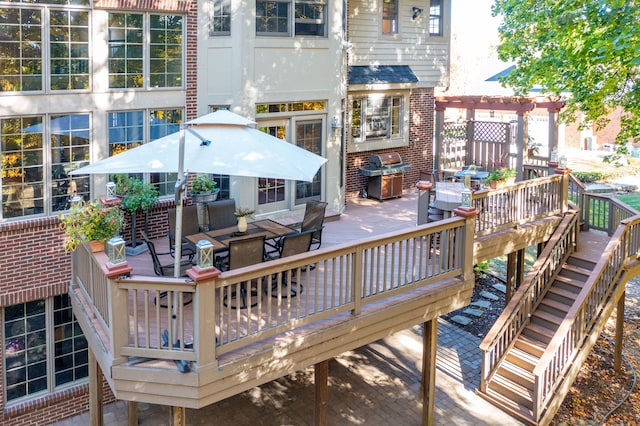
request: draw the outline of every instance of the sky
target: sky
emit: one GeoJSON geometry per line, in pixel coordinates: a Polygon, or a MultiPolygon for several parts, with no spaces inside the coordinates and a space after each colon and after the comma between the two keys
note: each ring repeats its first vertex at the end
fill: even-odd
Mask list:
{"type": "Polygon", "coordinates": [[[450,86],[447,91],[441,94],[452,95],[500,95],[511,94],[510,90],[505,89],[497,82],[490,83],[485,80],[503,70],[510,65],[500,61],[495,51],[495,47],[498,43],[498,31],[499,19],[491,16],[491,6],[494,0],[452,0],[451,68],[450,86]]]}

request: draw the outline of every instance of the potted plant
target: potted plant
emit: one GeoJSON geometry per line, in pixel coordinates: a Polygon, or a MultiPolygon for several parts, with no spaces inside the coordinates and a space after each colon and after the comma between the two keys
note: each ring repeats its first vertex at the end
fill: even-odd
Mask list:
{"type": "Polygon", "coordinates": [[[495,169],[490,172],[486,180],[489,182],[490,186],[494,189],[513,183],[517,174],[516,170],[512,168],[505,167],[501,167],[495,169]]]}
{"type": "Polygon", "coordinates": [[[117,207],[106,207],[96,199],[88,203],[80,202],[72,204],[70,210],[66,213],[60,212],[58,216],[61,223],[60,227],[65,233],[67,237],[64,244],[65,251],[75,251],[79,245],[85,242],[97,242],[90,245],[93,252],[104,250],[104,242],[120,233],[124,222],[122,211],[117,207]]]}
{"type": "Polygon", "coordinates": [[[141,180],[123,175],[118,175],[116,185],[116,193],[121,197],[121,209],[131,216],[131,242],[126,246],[127,254],[136,255],[146,251],[147,248],[145,242],[137,240],[137,221],[136,219],[138,212],[145,212],[145,230],[147,227],[147,214],[149,209],[157,202],[159,195],[157,188],[152,184],[146,183],[141,180]]]}
{"type": "Polygon", "coordinates": [[[234,212],[234,216],[238,218],[238,232],[242,233],[246,232],[247,228],[247,217],[253,216],[255,211],[246,207],[238,207],[234,212]]]}
{"type": "Polygon", "coordinates": [[[216,181],[207,174],[199,174],[192,178],[190,195],[195,203],[205,203],[215,201],[220,191],[217,187],[216,181]]]}

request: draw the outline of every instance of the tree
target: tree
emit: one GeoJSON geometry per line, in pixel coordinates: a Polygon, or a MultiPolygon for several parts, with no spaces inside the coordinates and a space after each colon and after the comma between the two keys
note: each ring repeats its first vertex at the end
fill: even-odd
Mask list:
{"type": "Polygon", "coordinates": [[[535,85],[541,85],[542,92],[559,96],[565,94],[567,105],[561,116],[564,121],[575,121],[578,112],[583,112],[585,123],[593,123],[596,129],[600,129],[608,122],[607,115],[617,107],[622,107],[621,130],[616,139],[619,153],[626,153],[626,142],[640,140],[640,41],[640,3],[634,0],[496,0],[492,10],[493,15],[504,19],[499,27],[500,43],[497,53],[502,61],[515,61],[517,67],[501,82],[512,87],[517,95],[525,95],[535,85]]]}

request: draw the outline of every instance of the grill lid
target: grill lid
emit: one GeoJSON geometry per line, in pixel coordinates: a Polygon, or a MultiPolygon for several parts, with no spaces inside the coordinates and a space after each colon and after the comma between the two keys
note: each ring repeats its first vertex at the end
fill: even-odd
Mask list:
{"type": "Polygon", "coordinates": [[[384,168],[398,166],[402,165],[403,163],[402,159],[399,153],[395,152],[389,152],[391,153],[373,154],[369,156],[369,162],[370,168],[384,168]]]}

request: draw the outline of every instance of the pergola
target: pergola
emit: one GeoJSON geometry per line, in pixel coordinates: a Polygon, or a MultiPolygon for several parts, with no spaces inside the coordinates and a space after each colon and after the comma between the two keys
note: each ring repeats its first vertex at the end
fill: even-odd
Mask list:
{"type": "Polygon", "coordinates": [[[447,108],[463,109],[467,111],[466,117],[467,121],[475,119],[475,110],[511,111],[517,114],[517,126],[516,144],[518,148],[516,159],[517,178],[521,181],[524,166],[525,128],[524,115],[536,109],[547,109],[549,115],[548,142],[549,158],[554,148],[558,147],[557,115],[566,104],[557,97],[525,97],[503,96],[444,96],[436,98],[435,104],[436,116],[436,128],[433,165],[434,169],[439,167],[440,163],[443,144],[443,133],[445,112],[447,108]]]}

